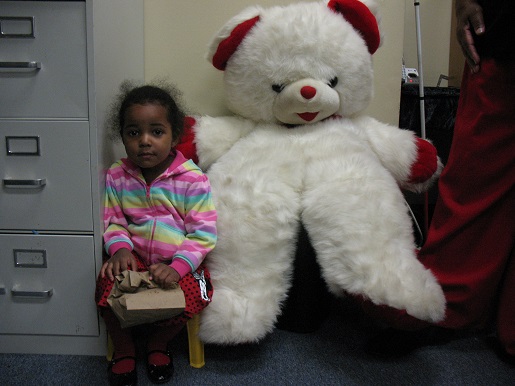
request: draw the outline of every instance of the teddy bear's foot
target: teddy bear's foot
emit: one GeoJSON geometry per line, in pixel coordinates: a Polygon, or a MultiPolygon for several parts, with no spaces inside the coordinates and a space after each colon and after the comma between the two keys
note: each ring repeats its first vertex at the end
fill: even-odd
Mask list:
{"type": "Polygon", "coordinates": [[[201,322],[199,336],[202,342],[228,345],[248,343],[256,343],[273,330],[278,315],[280,311],[277,302],[258,293],[259,297],[243,297],[232,291],[227,289],[216,289],[213,301],[201,314],[201,322]]]}
{"type": "Polygon", "coordinates": [[[369,293],[371,301],[377,305],[382,305],[387,306],[383,309],[384,313],[389,307],[392,307],[391,313],[398,316],[397,322],[404,323],[402,322],[417,324],[416,319],[431,323],[437,323],[443,320],[445,316],[446,302],[444,294],[442,289],[430,271],[423,268],[420,262],[413,259],[412,270],[406,272],[402,275],[396,276],[390,273],[391,277],[383,283],[385,289],[369,293]],[[387,287],[387,282],[392,287],[387,287]],[[394,312],[396,308],[400,312],[394,312]]]}
{"type": "MultiPolygon", "coordinates": [[[[416,318],[433,323],[441,322],[445,317],[446,301],[445,296],[441,287],[437,282],[435,278],[429,270],[425,270],[425,272],[419,276],[420,282],[424,284],[417,288],[422,290],[417,294],[413,298],[410,292],[408,292],[405,299],[406,303],[405,309],[408,314],[416,318]]],[[[400,307],[396,304],[391,304],[398,308],[402,308],[402,303],[400,307]]],[[[408,285],[405,290],[411,291],[411,289],[408,285]]]]}
{"type": "Polygon", "coordinates": [[[338,275],[338,270],[329,271],[325,269],[324,274],[330,290],[337,295],[348,292],[356,296],[366,298],[377,307],[385,306],[382,311],[388,316],[387,310],[391,307],[391,314],[396,318],[403,319],[401,315],[406,314],[405,318],[411,320],[415,318],[431,323],[440,322],[445,317],[446,300],[442,289],[430,270],[425,269],[414,254],[405,256],[400,259],[377,259],[375,264],[355,265],[352,270],[347,270],[344,275],[338,275]],[[341,280],[342,276],[346,280],[341,280]]]}

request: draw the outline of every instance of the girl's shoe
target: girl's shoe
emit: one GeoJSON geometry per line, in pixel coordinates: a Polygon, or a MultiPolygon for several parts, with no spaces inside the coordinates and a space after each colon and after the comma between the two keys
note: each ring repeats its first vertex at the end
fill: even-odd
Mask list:
{"type": "Polygon", "coordinates": [[[158,384],[166,383],[172,378],[174,371],[171,352],[168,350],[164,351],[160,350],[152,350],[147,353],[147,373],[149,378],[153,383],[158,384]],[[166,355],[169,359],[169,363],[164,365],[157,365],[149,363],[148,359],[152,353],[160,353],[166,355]]]}
{"type": "Polygon", "coordinates": [[[135,361],[135,357],[131,356],[125,356],[118,358],[114,359],[109,363],[108,370],[108,380],[110,386],[135,386],[137,383],[137,374],[136,367],[132,370],[128,372],[122,373],[114,373],[111,368],[117,363],[123,360],[130,359],[135,361]]]}

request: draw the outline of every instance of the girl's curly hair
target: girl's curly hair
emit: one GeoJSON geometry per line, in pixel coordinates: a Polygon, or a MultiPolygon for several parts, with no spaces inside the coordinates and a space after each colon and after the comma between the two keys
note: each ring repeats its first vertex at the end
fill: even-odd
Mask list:
{"type": "Polygon", "coordinates": [[[172,134],[175,144],[179,142],[183,134],[185,113],[180,104],[181,93],[173,84],[165,80],[161,80],[142,85],[137,85],[135,81],[126,80],[119,86],[119,93],[110,107],[107,122],[110,132],[110,138],[117,141],[121,140],[126,110],[131,106],[135,104],[158,104],[166,108],[167,112],[167,118],[172,128],[172,134]]]}

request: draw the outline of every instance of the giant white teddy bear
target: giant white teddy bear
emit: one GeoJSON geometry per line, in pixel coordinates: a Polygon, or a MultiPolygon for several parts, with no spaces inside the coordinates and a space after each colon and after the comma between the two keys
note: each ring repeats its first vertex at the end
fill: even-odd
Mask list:
{"type": "Polygon", "coordinates": [[[338,296],[349,294],[368,299],[373,303],[400,309],[419,319],[435,322],[443,318],[445,307],[444,295],[434,276],[417,259],[411,223],[400,187],[416,191],[425,190],[438,175],[441,167],[434,147],[428,142],[415,137],[412,132],[394,127],[360,114],[370,101],[373,91],[372,55],[380,45],[380,35],[376,12],[377,5],[368,0],[332,0],[328,2],[298,3],[264,9],[257,6],[248,8],[227,22],[211,43],[208,55],[214,66],[223,71],[228,106],[235,116],[221,117],[198,116],[192,132],[200,164],[209,176],[218,213],[219,242],[207,259],[215,291],[211,304],[201,314],[200,338],[208,343],[233,344],[258,341],[273,329],[290,287],[297,233],[301,221],[308,233],[328,289],[338,296]]]}

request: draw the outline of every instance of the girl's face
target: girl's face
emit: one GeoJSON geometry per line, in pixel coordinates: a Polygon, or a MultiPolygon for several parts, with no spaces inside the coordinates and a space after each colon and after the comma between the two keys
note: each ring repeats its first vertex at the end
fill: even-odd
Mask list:
{"type": "Polygon", "coordinates": [[[167,169],[174,158],[170,156],[170,152],[174,144],[174,139],[172,135],[172,128],[167,118],[167,111],[165,107],[158,104],[133,104],[125,112],[125,123],[122,129],[122,139],[128,158],[133,162],[140,167],[147,183],[151,182],[167,169]]]}

